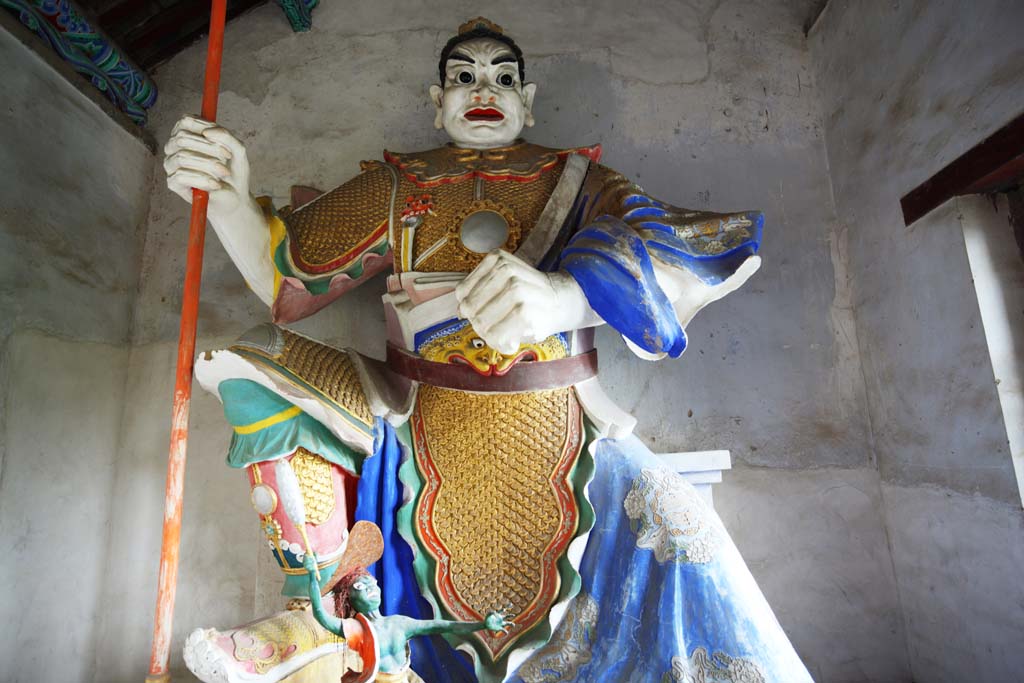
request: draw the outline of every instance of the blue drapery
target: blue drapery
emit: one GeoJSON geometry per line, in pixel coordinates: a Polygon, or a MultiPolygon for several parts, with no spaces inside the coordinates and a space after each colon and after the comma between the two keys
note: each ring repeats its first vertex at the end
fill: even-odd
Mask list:
{"type": "Polygon", "coordinates": [[[517,683],[545,681],[619,681],[665,683],[700,681],[756,683],[811,683],[810,676],[796,654],[716,514],[685,479],[663,468],[657,457],[634,436],[622,440],[598,440],[595,451],[595,477],[588,491],[597,516],[580,568],[583,585],[549,644],[536,652],[511,679],[517,683]]]}
{"type": "Polygon", "coordinates": [[[610,215],[601,216],[574,234],[562,251],[557,266],[571,275],[581,287],[591,307],[609,325],[644,351],[677,357],[686,349],[687,337],[672,305],[656,278],[653,257],[668,267],[687,271],[708,287],[720,284],[733,275],[745,260],[758,252],[765,217],[759,212],[699,217],[691,212],[670,207],[643,195],[633,195],[625,201],[631,207],[621,219],[610,215]]]}

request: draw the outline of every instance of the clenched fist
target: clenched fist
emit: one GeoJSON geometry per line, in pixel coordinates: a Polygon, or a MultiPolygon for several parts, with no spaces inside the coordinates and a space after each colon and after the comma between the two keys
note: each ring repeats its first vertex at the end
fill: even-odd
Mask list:
{"type": "Polygon", "coordinates": [[[176,124],[164,149],[166,156],[164,163],[169,188],[191,204],[193,188],[207,191],[210,195],[209,211],[211,218],[231,213],[249,201],[249,182],[250,170],[244,146],[233,134],[211,122],[191,116],[185,116],[176,124]]]}
{"type": "Polygon", "coordinates": [[[489,253],[455,290],[461,317],[467,319],[486,344],[503,354],[514,354],[522,344],[540,341],[551,335],[597,324],[601,321],[592,311],[580,287],[569,274],[561,272],[547,273],[539,271],[521,259],[503,250],[489,253]]]}

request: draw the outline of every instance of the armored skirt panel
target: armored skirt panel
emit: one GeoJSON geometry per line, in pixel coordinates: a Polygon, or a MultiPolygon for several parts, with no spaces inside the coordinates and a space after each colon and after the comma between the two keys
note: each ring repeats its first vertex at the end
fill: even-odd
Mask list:
{"type": "Polygon", "coordinates": [[[414,536],[423,553],[418,557],[427,588],[446,614],[463,621],[478,621],[490,611],[506,610],[517,626],[507,634],[482,632],[474,637],[486,648],[485,659],[496,659],[546,621],[549,611],[576,575],[563,556],[580,527],[580,512],[573,477],[584,439],[581,409],[571,388],[535,392],[482,394],[421,385],[411,423],[416,468],[419,484],[412,519],[414,536]]]}

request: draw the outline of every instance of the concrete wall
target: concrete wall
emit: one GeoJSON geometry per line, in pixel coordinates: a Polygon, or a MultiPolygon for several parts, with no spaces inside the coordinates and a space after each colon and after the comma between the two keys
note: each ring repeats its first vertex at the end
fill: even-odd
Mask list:
{"type": "MultiPolygon", "coordinates": [[[[639,433],[657,451],[731,448],[737,467],[715,493],[724,518],[791,637],[817,678],[824,681],[908,680],[909,676],[893,572],[882,522],[878,477],[869,447],[868,417],[851,308],[845,229],[832,208],[816,78],[801,28],[812,3],[730,1],[685,3],[528,3],[456,2],[430,7],[399,2],[322,3],[310,34],[294,35],[272,3],[228,25],[220,119],[246,141],[253,166],[253,189],[285,204],[291,183],[330,188],[356,173],[358,159],[379,158],[381,148],[419,150],[445,141],[434,129],[426,89],[436,78],[436,54],[461,21],[481,13],[505,26],[527,53],[527,80],[538,82],[537,122],[528,139],[550,145],[605,144],[605,160],[666,200],[694,208],[766,210],[768,224],[762,272],[740,293],[702,313],[689,328],[691,346],[683,360],[649,364],[632,357],[613,332],[599,332],[604,383],[615,399],[640,417],[639,433]]],[[[165,457],[187,210],[154,176],[126,397],[127,410],[112,503],[112,535],[139,560],[111,567],[106,598],[119,606],[105,613],[99,639],[121,643],[99,651],[98,667],[107,681],[139,680],[146,664],[155,584],[165,457]]],[[[259,536],[243,476],[222,464],[229,434],[216,399],[201,393],[194,400],[173,663],[179,668],[182,638],[195,626],[230,626],[279,608],[280,577],[259,536]]],[[[212,236],[206,256],[199,348],[219,347],[268,316],[212,236]]],[[[383,332],[380,279],[368,283],[328,310],[294,327],[305,333],[381,357],[383,332]]],[[[162,92],[151,130],[163,142],[179,114],[198,109],[204,47],[196,44],[154,74],[162,92]]]]}
{"type": "Polygon", "coordinates": [[[0,232],[4,246],[0,253],[0,540],[0,581],[4,596],[0,603],[0,681],[104,681],[95,675],[94,654],[103,644],[94,625],[108,607],[100,597],[112,563],[131,561],[134,549],[117,545],[115,555],[108,554],[110,504],[127,372],[130,316],[135,293],[153,157],[144,144],[125,130],[11,33],[0,28],[0,88],[6,96],[0,114],[0,232]]]}
{"type": "Polygon", "coordinates": [[[860,351],[866,380],[872,440],[877,457],[912,670],[915,681],[1019,681],[1024,667],[1024,590],[1018,576],[1024,558],[1024,524],[997,393],[966,254],[957,204],[951,201],[909,227],[903,226],[898,198],[1024,110],[1024,45],[1018,37],[1024,22],[1024,5],[1016,1],[862,3],[833,0],[811,36],[823,113],[829,165],[839,218],[849,236],[849,259],[860,351]]]}

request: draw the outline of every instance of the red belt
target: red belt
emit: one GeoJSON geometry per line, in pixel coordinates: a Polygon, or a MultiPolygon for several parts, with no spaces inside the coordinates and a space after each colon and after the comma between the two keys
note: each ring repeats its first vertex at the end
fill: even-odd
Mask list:
{"type": "Polygon", "coordinates": [[[595,376],[597,372],[597,354],[595,350],[557,360],[520,362],[503,375],[484,376],[467,366],[428,361],[389,343],[387,347],[387,364],[392,371],[411,380],[434,386],[467,391],[511,393],[552,389],[570,386],[595,376]]]}

